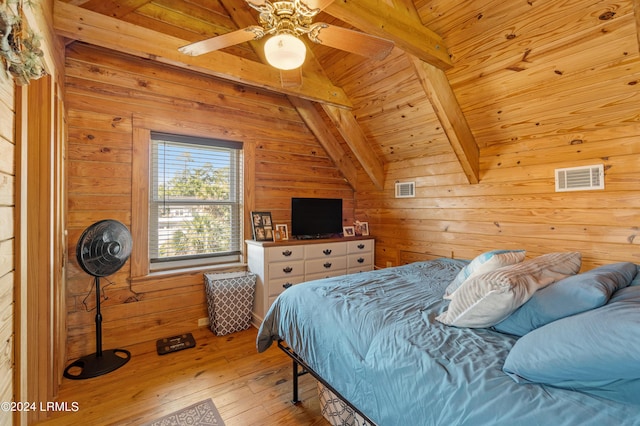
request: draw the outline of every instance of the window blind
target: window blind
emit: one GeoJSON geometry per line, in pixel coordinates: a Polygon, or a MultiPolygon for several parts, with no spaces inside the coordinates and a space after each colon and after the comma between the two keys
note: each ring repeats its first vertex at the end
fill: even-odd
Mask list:
{"type": "Polygon", "coordinates": [[[152,132],[152,161],[151,168],[149,250],[151,262],[162,262],[239,255],[241,247],[242,225],[242,214],[241,143],[152,132]]]}

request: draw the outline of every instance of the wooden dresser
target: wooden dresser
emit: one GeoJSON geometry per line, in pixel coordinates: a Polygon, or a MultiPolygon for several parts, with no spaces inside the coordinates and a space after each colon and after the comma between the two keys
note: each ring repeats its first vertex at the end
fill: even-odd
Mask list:
{"type": "Polygon", "coordinates": [[[278,242],[260,242],[252,240],[247,240],[247,255],[248,269],[257,275],[256,289],[253,310],[253,318],[254,324],[259,325],[262,321],[266,312],[277,296],[290,286],[303,282],[322,278],[373,270],[374,264],[375,241],[372,236],[310,240],[293,240],[278,242]]]}

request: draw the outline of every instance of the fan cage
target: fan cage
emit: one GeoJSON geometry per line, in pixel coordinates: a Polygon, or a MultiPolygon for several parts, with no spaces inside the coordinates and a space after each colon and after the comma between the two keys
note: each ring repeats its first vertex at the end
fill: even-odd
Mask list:
{"type": "Polygon", "coordinates": [[[131,253],[132,247],[132,237],[127,227],[122,223],[112,219],[107,219],[95,223],[86,229],[78,240],[76,255],[79,264],[84,271],[95,277],[104,277],[112,274],[118,271],[128,259],[131,253]]]}

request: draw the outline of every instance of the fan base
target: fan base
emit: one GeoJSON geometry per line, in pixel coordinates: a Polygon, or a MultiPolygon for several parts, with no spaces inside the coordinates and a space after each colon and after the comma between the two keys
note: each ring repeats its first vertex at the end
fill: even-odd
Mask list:
{"type": "Polygon", "coordinates": [[[64,372],[64,377],[77,380],[82,379],[86,379],[103,375],[113,371],[121,367],[129,361],[131,356],[129,351],[122,349],[103,350],[101,357],[96,353],[82,357],[67,366],[64,372]],[[81,371],[77,374],[71,374],[79,367],[81,371]]]}

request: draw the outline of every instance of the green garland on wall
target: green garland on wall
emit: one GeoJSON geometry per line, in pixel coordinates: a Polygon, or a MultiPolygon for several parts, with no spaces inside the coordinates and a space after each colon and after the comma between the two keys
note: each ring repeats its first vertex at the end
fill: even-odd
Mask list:
{"type": "Polygon", "coordinates": [[[16,81],[20,85],[28,84],[31,80],[40,78],[46,74],[43,61],[43,52],[40,48],[40,41],[37,35],[23,26],[23,0],[0,0],[0,56],[5,69],[16,81]]]}

